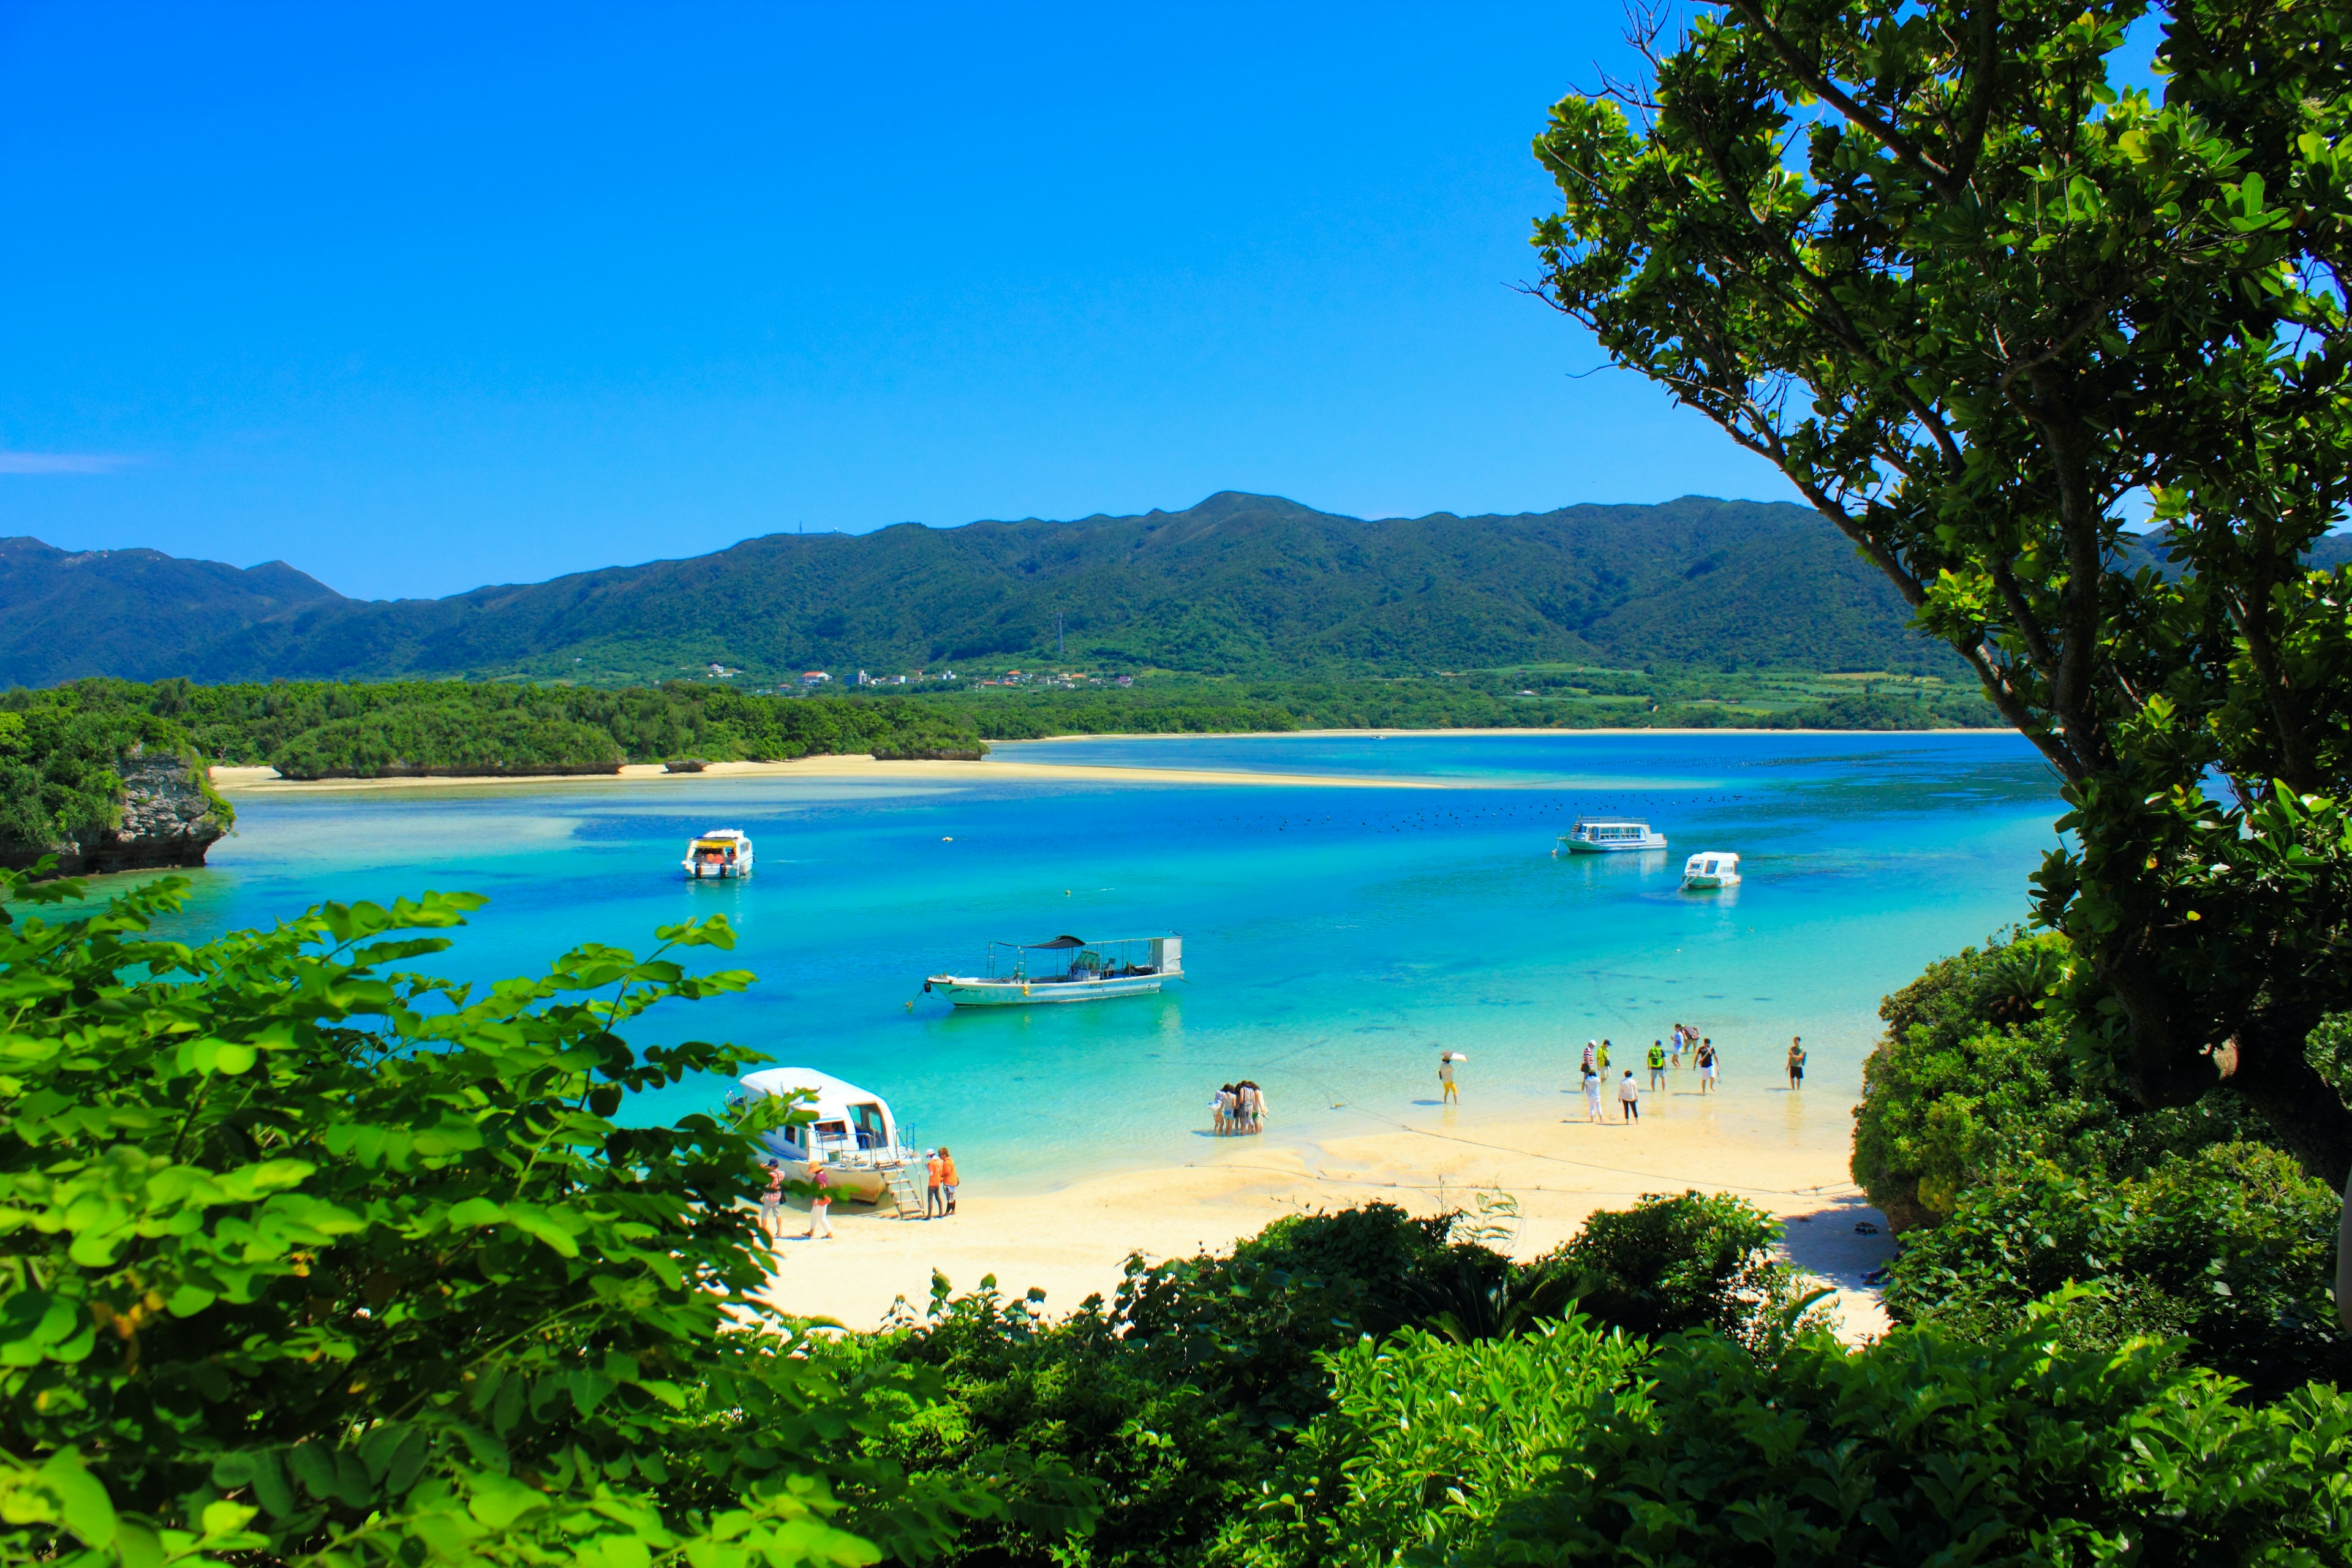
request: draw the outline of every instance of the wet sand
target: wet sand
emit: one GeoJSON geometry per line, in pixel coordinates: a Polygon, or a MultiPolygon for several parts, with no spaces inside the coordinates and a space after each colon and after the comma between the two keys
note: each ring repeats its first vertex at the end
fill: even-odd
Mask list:
{"type": "Polygon", "coordinates": [[[410,777],[288,781],[268,767],[214,767],[209,771],[215,786],[226,794],[283,794],[518,785],[543,787],[615,782],[664,783],[715,777],[981,784],[1015,780],[1055,780],[1074,783],[1230,785],[1432,790],[1496,786],[1490,782],[1272,772],[1032,763],[1010,761],[879,761],[866,754],[821,756],[780,763],[718,762],[695,773],[671,773],[656,764],[625,764],[616,773],[410,777]]]}

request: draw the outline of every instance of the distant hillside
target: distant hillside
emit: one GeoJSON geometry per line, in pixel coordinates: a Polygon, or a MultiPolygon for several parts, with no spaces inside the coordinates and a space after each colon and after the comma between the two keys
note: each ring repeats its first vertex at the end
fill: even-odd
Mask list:
{"type": "Polygon", "coordinates": [[[68,553],[34,538],[0,538],[0,684],[43,686],[97,673],[146,679],[182,673],[189,657],[300,605],[352,605],[330,588],[280,562],[244,570],[216,563],[179,559],[148,549],[68,553]]]}
{"type": "Polygon", "coordinates": [[[516,674],[609,680],[668,678],[719,661],[758,681],[808,668],[901,670],[958,663],[1023,662],[1049,653],[1060,615],[1071,663],[1216,672],[1402,671],[1559,661],[1611,665],[1959,673],[1950,654],[1905,632],[1906,611],[1892,589],[1814,514],[1792,505],[1688,498],[1655,507],[1578,506],[1541,514],[1364,521],[1229,491],[1183,511],[1065,521],[983,521],[948,530],[905,524],[863,535],[768,535],[709,555],[579,574],[540,584],[493,586],[436,601],[352,602],[281,563],[244,570],[140,550],[68,554],[31,540],[0,541],[0,683],[43,685],[89,675],[229,680],[516,674]]]}

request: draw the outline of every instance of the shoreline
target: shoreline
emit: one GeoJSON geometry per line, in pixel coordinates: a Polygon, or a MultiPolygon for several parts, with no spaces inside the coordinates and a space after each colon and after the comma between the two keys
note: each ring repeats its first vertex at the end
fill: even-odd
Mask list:
{"type": "Polygon", "coordinates": [[[1013,762],[880,761],[864,752],[764,763],[739,762],[710,763],[698,773],[670,773],[659,764],[624,764],[616,773],[547,774],[449,775],[287,780],[268,767],[215,767],[209,770],[213,786],[225,794],[305,794],[487,786],[552,785],[688,781],[711,777],[956,783],[1025,780],[1174,784],[1438,790],[1471,787],[1464,783],[1420,778],[1013,762]]]}
{"type": "MultiPolygon", "coordinates": [[[[267,766],[213,765],[207,770],[213,786],[226,794],[287,794],[492,786],[582,784],[734,777],[919,780],[970,783],[1004,780],[1431,790],[1521,787],[1510,784],[1407,777],[1022,762],[1007,757],[976,761],[879,761],[869,753],[836,753],[770,763],[714,762],[697,773],[669,773],[659,763],[623,764],[613,773],[443,775],[289,780],[267,766]]],[[[1727,729],[1510,729],[1329,730],[1182,733],[1100,733],[992,742],[992,748],[1013,748],[1100,740],[1119,742],[1344,738],[1405,739],[1447,737],[1797,735],[2011,735],[2014,731],[1990,730],[1813,731],[1727,729]]]]}
{"type": "Polygon", "coordinates": [[[1193,1161],[1087,1175],[1048,1190],[991,1191],[984,1171],[966,1170],[955,1217],[903,1221],[888,1211],[833,1210],[833,1242],[805,1240],[806,1207],[788,1209],[774,1270],[758,1300],[767,1310],[867,1330],[884,1322],[900,1300],[920,1314],[936,1271],[964,1294],[992,1275],[1007,1300],[1042,1288],[1048,1317],[1066,1316],[1092,1294],[1114,1295],[1130,1254],[1152,1262],[1229,1247],[1284,1216],[1386,1200],[1419,1215],[1474,1207],[1479,1194],[1509,1194],[1517,1211],[1491,1244],[1524,1262],[1565,1244],[1595,1209],[1629,1207],[1644,1193],[1735,1191],[1783,1221],[1782,1256],[1832,1289],[1841,1337],[1859,1342],[1891,1326],[1867,1276],[1893,1256],[1891,1228],[1852,1184],[1842,1143],[1773,1136],[1751,1109],[1728,1111],[1688,1090],[1647,1096],[1643,1122],[1594,1124],[1517,1105],[1486,1117],[1423,1107],[1388,1131],[1351,1130],[1286,1141],[1276,1133],[1219,1140],[1193,1161]]]}

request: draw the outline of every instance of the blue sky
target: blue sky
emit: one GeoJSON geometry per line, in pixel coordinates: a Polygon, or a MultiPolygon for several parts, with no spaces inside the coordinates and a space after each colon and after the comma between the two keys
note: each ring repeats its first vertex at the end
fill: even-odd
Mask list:
{"type": "Polygon", "coordinates": [[[1535,273],[1526,235],[1550,192],[1527,152],[1549,101],[1621,60],[1619,3],[1539,6],[239,7],[13,4],[0,8],[0,145],[11,195],[0,238],[0,529],[76,549],[144,545],[244,564],[281,557],[354,595],[427,595],[715,548],[762,532],[1178,508],[1231,487],[1362,515],[1542,509],[1575,501],[1788,494],[1778,476],[1635,377],[1607,370],[1578,329],[1513,289],[1535,273]]]}

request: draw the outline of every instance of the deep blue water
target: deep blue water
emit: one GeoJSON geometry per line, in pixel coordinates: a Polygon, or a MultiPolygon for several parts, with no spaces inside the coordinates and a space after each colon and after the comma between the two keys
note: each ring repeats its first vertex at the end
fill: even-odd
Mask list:
{"type": "MultiPolygon", "coordinates": [[[[1286,1133],[1312,1130],[1337,1107],[1402,1107],[1429,1094],[1439,1048],[1465,1050],[1465,1091],[1481,1107],[1556,1094],[1586,1037],[1610,1035],[1626,1063],[1677,1018],[1700,1026],[1725,1048],[1728,1095],[1767,1093],[1792,1032],[1812,1049],[1811,1110],[1843,1117],[1876,1026],[1876,1002],[1926,963],[2024,916],[2026,875],[2054,841],[2055,787],[2025,742],[2009,734],[1617,736],[1548,734],[1068,741],[999,748],[1004,760],[1417,778],[1444,789],[993,781],[965,784],[714,777],[241,796],[239,832],[216,848],[179,924],[187,934],[272,921],[313,903],[465,887],[492,897],[440,967],[469,980],[532,972],[579,941],[648,948],[656,925],[723,910],[743,939],[723,963],[760,974],[751,994],[656,1012],[646,1038],[730,1037],[881,1090],[923,1142],[955,1144],[963,1168],[1021,1183],[1196,1156],[1207,1098],[1221,1080],[1255,1078],[1286,1133]],[[1160,998],[956,1014],[920,993],[926,973],[972,967],[990,937],[1116,936],[1181,931],[1189,979],[1160,998]],[[1664,856],[1553,858],[1551,841],[1580,811],[1644,814],[1672,840],[1664,856]],[[761,871],[750,884],[687,884],[676,866],[689,834],[727,825],[755,835],[761,871]],[[1675,886],[1683,856],[1702,847],[1740,851],[1748,880],[1733,893],[1685,896],[1675,886]]],[[[633,1113],[654,1119],[715,1103],[727,1086],[706,1082],[647,1096],[633,1113]]]]}

